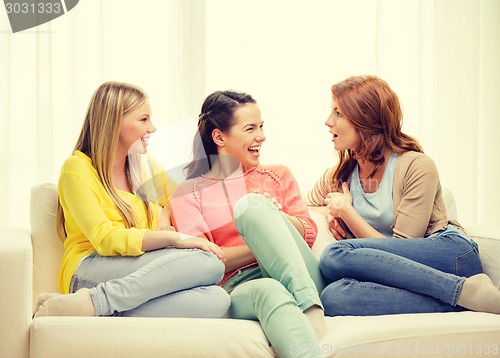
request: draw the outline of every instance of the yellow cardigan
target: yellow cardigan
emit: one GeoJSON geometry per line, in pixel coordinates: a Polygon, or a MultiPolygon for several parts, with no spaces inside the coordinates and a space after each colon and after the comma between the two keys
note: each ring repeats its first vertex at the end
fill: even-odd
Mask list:
{"type": "Polygon", "coordinates": [[[147,214],[142,200],[135,195],[124,191],[118,191],[131,205],[140,223],[139,227],[126,228],[115,204],[106,191],[99,178],[90,158],[80,151],[75,151],[74,155],[67,159],[62,167],[58,184],[58,190],[59,200],[63,210],[67,236],[64,242],[65,251],[59,273],[58,281],[60,292],[69,293],[69,287],[72,276],[83,258],[96,251],[103,256],[138,256],[143,254],[142,247],[142,241],[146,232],[155,229],[157,224],[160,204],[162,207],[168,202],[172,192],[175,188],[175,183],[163,170],[157,163],[150,162],[153,180],[146,181],[145,185],[153,183],[157,186],[157,192],[160,199],[152,200],[153,210],[152,228],[147,225],[147,214]]]}

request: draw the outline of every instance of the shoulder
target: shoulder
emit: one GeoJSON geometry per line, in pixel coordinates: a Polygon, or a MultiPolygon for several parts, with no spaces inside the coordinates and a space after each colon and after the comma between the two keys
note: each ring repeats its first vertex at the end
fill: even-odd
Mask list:
{"type": "Polygon", "coordinates": [[[187,180],[183,182],[178,184],[175,189],[173,194],[173,198],[185,197],[183,198],[185,198],[195,194],[198,190],[201,190],[205,181],[203,177],[195,177],[197,178],[187,179],[187,180]]]}
{"type": "Polygon", "coordinates": [[[94,174],[96,172],[92,164],[92,160],[87,156],[81,152],[76,151],[72,156],[65,160],[62,166],[61,171],[61,175],[66,174],[71,174],[81,176],[85,176],[90,174],[94,174]]]}
{"type": "Polygon", "coordinates": [[[281,182],[291,180],[295,180],[293,175],[291,171],[287,166],[279,164],[274,165],[259,165],[253,172],[254,175],[258,175],[268,177],[273,180],[281,182]]]}
{"type": "Polygon", "coordinates": [[[396,161],[396,173],[401,174],[411,172],[423,172],[432,173],[437,172],[437,168],[435,163],[433,159],[427,155],[423,153],[413,151],[409,151],[399,155],[396,161]]]}
{"type": "Polygon", "coordinates": [[[271,165],[259,165],[256,169],[256,171],[265,172],[273,172],[277,174],[286,173],[286,174],[291,173],[290,169],[286,166],[281,164],[273,164],[271,165]]]}
{"type": "Polygon", "coordinates": [[[414,188],[418,187],[423,188],[420,190],[428,190],[431,188],[439,188],[440,184],[439,174],[437,168],[433,159],[423,153],[415,152],[407,152],[398,156],[396,163],[394,175],[394,187],[395,191],[403,190],[406,188],[414,188]]]}

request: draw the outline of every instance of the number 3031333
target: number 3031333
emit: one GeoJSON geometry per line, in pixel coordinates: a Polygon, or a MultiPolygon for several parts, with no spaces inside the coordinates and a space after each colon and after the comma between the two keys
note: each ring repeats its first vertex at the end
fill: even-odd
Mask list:
{"type": "Polygon", "coordinates": [[[64,11],[60,3],[51,3],[49,2],[45,3],[42,2],[38,3],[4,3],[8,14],[58,14],[64,11]]]}

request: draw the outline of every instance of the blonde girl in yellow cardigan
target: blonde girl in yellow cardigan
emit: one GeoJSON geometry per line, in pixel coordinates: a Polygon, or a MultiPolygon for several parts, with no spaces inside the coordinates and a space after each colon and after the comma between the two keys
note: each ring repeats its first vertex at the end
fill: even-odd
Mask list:
{"type": "Polygon", "coordinates": [[[64,240],[65,251],[59,275],[59,284],[62,294],[46,293],[39,297],[36,316],[57,315],[197,317],[222,317],[229,306],[229,299],[224,290],[216,285],[224,274],[223,254],[218,246],[205,240],[180,234],[169,229],[169,197],[176,184],[156,165],[143,166],[150,136],[156,129],[151,120],[151,108],[146,94],[137,86],[116,82],[108,82],[101,85],[92,96],[81,132],[72,156],[65,161],[61,170],[58,186],[60,209],[58,220],[61,236],[64,240]],[[144,181],[141,177],[148,168],[152,168],[151,180],[144,181]],[[159,218],[160,204],[164,214],[159,218]]]}

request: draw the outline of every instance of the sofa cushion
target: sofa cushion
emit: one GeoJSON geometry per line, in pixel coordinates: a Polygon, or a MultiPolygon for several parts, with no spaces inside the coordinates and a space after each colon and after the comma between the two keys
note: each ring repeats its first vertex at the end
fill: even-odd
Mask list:
{"type": "MultiPolygon", "coordinates": [[[[144,356],[153,357],[175,356],[180,357],[272,357],[268,342],[258,322],[226,319],[97,317],[39,317],[32,321],[30,329],[30,357],[35,358],[53,357],[68,354],[77,357],[97,356],[128,357],[144,356]]],[[[499,354],[500,316],[474,312],[413,314],[364,317],[327,317],[329,331],[317,347],[306,347],[290,346],[291,355],[305,349],[320,349],[328,357],[339,356],[368,357],[407,356],[429,357],[458,355],[470,357],[499,354]]],[[[57,190],[55,184],[43,184],[32,188],[31,214],[32,236],[34,256],[34,298],[42,291],[57,291],[57,276],[64,247],[56,233],[57,190]]],[[[500,231],[483,228],[468,228],[469,234],[479,245],[485,271],[497,283],[500,279],[500,264],[498,257],[500,250],[500,231]]],[[[318,225],[318,237],[312,249],[317,255],[322,251],[322,247],[333,240],[325,216],[311,210],[311,215],[318,225]]]]}
{"type": "MultiPolygon", "coordinates": [[[[41,317],[35,319],[31,326],[31,358],[49,358],[61,356],[61,347],[71,348],[71,357],[105,356],[126,358],[142,356],[153,357],[271,357],[272,353],[258,322],[232,319],[159,318],[89,317],[41,317]]],[[[361,317],[327,317],[329,331],[316,348],[290,345],[290,357],[302,353],[315,353],[318,349],[327,357],[347,356],[352,357],[439,357],[454,356],[469,357],[498,356],[500,348],[500,316],[474,312],[413,314],[361,317]]]]}
{"type": "Polygon", "coordinates": [[[467,311],[466,312],[411,314],[376,316],[363,316],[359,317],[347,316],[332,317],[328,318],[329,332],[321,341],[319,346],[328,357],[440,357],[473,357],[500,356],[500,316],[491,314],[467,311]]]}
{"type": "Polygon", "coordinates": [[[258,322],[246,320],[226,319],[175,318],[103,317],[38,317],[33,322],[30,330],[31,344],[31,358],[46,358],[59,357],[67,355],[73,358],[100,357],[118,357],[122,358],[149,357],[225,357],[273,357],[268,342],[258,322]],[[71,351],[61,352],[61,347],[71,347],[71,351]]]}
{"type": "Polygon", "coordinates": [[[31,191],[30,214],[31,232],[33,251],[33,303],[35,304],[37,296],[43,292],[59,292],[57,281],[58,273],[64,252],[63,244],[57,235],[56,224],[56,217],[58,198],[57,188],[55,184],[51,183],[45,183],[33,187],[31,191]]]}

